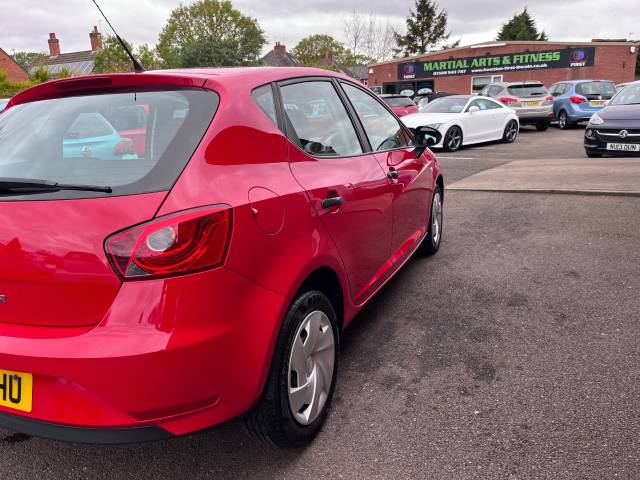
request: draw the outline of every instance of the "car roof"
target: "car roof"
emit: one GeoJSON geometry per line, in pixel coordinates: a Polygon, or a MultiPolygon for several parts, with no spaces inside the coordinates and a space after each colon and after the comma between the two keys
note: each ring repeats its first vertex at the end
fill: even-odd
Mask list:
{"type": "Polygon", "coordinates": [[[604,79],[583,79],[579,80],[567,80],[556,82],[555,81],[556,84],[561,83],[565,83],[574,85],[582,83],[595,82],[607,82],[614,83],[613,81],[604,79]]]}
{"type": "Polygon", "coordinates": [[[185,88],[202,88],[207,81],[222,88],[240,85],[250,89],[276,81],[295,78],[314,77],[330,77],[337,78],[355,83],[359,82],[343,74],[324,69],[307,67],[233,67],[229,68],[202,68],[147,71],[142,73],[122,73],[87,75],[55,80],[32,87],[16,95],[11,101],[14,105],[26,102],[72,94],[73,91],[81,91],[85,94],[89,94],[93,91],[114,89],[118,87],[126,87],[173,86],[185,88]]]}
{"type": "Polygon", "coordinates": [[[489,85],[495,85],[503,87],[507,87],[517,85],[543,85],[545,84],[541,81],[533,80],[525,80],[525,81],[503,82],[496,82],[489,85]]]}

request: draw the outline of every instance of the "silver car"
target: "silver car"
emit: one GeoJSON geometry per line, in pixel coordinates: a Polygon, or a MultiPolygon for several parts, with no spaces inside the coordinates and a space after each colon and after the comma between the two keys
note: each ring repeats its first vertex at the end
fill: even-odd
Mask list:
{"type": "Polygon", "coordinates": [[[527,81],[523,82],[500,82],[491,84],[485,87],[480,93],[480,95],[490,97],[500,101],[507,106],[516,111],[521,125],[535,125],[538,131],[542,131],[547,130],[553,118],[553,98],[549,93],[544,84],[538,81],[527,81]]]}

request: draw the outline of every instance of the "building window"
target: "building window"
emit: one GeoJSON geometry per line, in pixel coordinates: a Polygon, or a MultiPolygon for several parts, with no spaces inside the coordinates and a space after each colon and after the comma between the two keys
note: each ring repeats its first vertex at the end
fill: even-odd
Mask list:
{"type": "Polygon", "coordinates": [[[471,93],[477,93],[484,89],[488,85],[492,83],[501,82],[503,81],[503,75],[488,75],[486,76],[480,76],[472,77],[471,88],[471,93]]]}

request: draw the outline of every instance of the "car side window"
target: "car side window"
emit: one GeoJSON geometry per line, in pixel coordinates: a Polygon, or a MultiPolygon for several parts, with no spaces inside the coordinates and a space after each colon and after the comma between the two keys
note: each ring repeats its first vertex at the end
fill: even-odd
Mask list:
{"type": "Polygon", "coordinates": [[[492,97],[497,97],[500,93],[502,89],[501,87],[495,86],[491,86],[489,89],[489,91],[488,96],[494,98],[492,97]]]}
{"type": "Polygon", "coordinates": [[[340,82],[345,92],[356,112],[360,120],[371,145],[373,151],[382,151],[409,147],[412,141],[397,119],[390,112],[373,97],[360,89],[347,83],[340,82]]]}
{"type": "Polygon", "coordinates": [[[489,94],[490,87],[488,86],[487,86],[478,94],[481,96],[488,96],[489,94]]]}
{"type": "Polygon", "coordinates": [[[286,117],[288,121],[287,129],[290,139],[306,152],[312,155],[326,157],[339,157],[356,155],[364,153],[353,124],[333,85],[330,81],[307,81],[281,86],[280,89],[286,117]]]}
{"type": "Polygon", "coordinates": [[[479,99],[480,106],[481,110],[492,110],[502,108],[502,106],[493,101],[492,101],[488,99],[479,99]]]}
{"type": "Polygon", "coordinates": [[[476,99],[469,103],[469,104],[466,109],[465,112],[469,112],[472,107],[476,107],[482,110],[482,109],[479,102],[480,99],[476,99]]]}
{"type": "Polygon", "coordinates": [[[551,94],[555,97],[563,95],[565,93],[567,85],[565,84],[557,84],[555,87],[554,93],[551,94]]]}
{"type": "Polygon", "coordinates": [[[264,113],[277,125],[277,117],[273,95],[271,85],[264,85],[253,90],[252,95],[253,99],[264,113]]]}

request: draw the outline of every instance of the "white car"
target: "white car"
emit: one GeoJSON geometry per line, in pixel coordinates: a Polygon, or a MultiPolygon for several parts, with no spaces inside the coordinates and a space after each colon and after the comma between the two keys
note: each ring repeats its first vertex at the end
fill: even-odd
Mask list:
{"type": "Polygon", "coordinates": [[[516,138],[519,131],[519,121],[516,112],[512,109],[490,98],[467,95],[454,95],[436,99],[428,103],[421,112],[404,116],[400,119],[407,127],[412,128],[427,126],[440,130],[443,139],[435,147],[440,147],[447,151],[455,151],[464,146],[484,142],[500,140],[506,143],[512,143],[516,138]]]}

